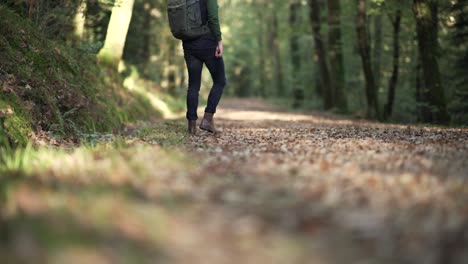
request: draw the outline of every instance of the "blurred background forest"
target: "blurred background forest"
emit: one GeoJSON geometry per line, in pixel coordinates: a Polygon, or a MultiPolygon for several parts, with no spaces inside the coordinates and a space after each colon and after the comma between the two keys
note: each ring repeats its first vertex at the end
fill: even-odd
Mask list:
{"type": "MultiPolygon", "coordinates": [[[[229,87],[226,91],[228,96],[245,97],[265,97],[284,105],[299,109],[326,110],[384,121],[411,123],[415,122],[460,125],[468,125],[468,6],[464,0],[416,0],[412,1],[392,0],[219,0],[229,87]]],[[[184,110],[187,76],[180,42],[172,37],[168,24],[164,0],[76,0],[72,1],[54,0],[2,0],[1,3],[31,21],[50,39],[63,43],[82,54],[110,59],[111,65],[120,65],[120,70],[124,77],[132,76],[142,81],[150,90],[159,92],[179,110],[184,110]]],[[[209,75],[205,74],[205,94],[210,86],[209,75]]]]}

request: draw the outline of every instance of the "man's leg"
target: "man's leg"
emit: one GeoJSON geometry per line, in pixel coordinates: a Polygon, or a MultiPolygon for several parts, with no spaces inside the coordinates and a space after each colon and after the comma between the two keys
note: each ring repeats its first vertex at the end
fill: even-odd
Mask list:
{"type": "Polygon", "coordinates": [[[211,76],[213,80],[213,86],[211,90],[208,99],[208,103],[205,112],[213,114],[216,113],[216,110],[223,93],[224,89],[226,85],[226,80],[224,62],[222,57],[216,59],[214,52],[213,52],[212,56],[208,57],[205,61],[205,63],[210,72],[211,76]]]}
{"type": "Polygon", "coordinates": [[[188,71],[189,79],[189,85],[187,93],[187,113],[186,115],[187,119],[192,121],[198,119],[197,113],[199,93],[201,84],[201,77],[203,65],[203,62],[192,54],[190,51],[185,51],[185,55],[184,55],[188,71]]]}
{"type": "Polygon", "coordinates": [[[221,98],[223,93],[224,88],[226,84],[226,79],[225,75],[224,62],[222,58],[216,58],[214,50],[207,50],[208,53],[204,60],[206,65],[209,70],[213,80],[213,86],[211,90],[209,95],[208,102],[203,119],[200,125],[200,129],[214,133],[221,133],[216,127],[214,121],[213,116],[216,112],[216,109],[221,98]]]}

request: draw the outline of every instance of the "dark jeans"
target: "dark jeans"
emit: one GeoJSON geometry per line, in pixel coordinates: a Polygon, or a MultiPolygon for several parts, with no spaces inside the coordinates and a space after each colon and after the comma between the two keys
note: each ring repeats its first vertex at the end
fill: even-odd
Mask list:
{"type": "Polygon", "coordinates": [[[215,58],[215,49],[201,49],[199,50],[185,50],[184,54],[189,76],[189,84],[187,96],[187,114],[186,116],[188,120],[198,120],[197,112],[199,93],[201,85],[201,78],[204,63],[207,67],[213,80],[213,85],[208,98],[208,103],[205,112],[208,113],[216,113],[216,109],[220,100],[221,99],[226,82],[225,71],[223,58],[215,58]]]}

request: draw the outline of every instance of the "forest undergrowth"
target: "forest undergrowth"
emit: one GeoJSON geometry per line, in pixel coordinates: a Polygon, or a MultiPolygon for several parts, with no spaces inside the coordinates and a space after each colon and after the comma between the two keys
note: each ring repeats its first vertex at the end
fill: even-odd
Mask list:
{"type": "Polygon", "coordinates": [[[217,117],[223,134],[216,136],[201,132],[195,137],[186,137],[184,120],[133,123],[112,134],[95,135],[80,145],[45,141],[45,148],[23,149],[3,159],[1,193],[0,255],[8,263],[327,263],[467,263],[468,256],[468,130],[431,127],[394,125],[346,119],[323,113],[300,114],[284,111],[259,100],[231,99],[223,101],[217,117]]]}

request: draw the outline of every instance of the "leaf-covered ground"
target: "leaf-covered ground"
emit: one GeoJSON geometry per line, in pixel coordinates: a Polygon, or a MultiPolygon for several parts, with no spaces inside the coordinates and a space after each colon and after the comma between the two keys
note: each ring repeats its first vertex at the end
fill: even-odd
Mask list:
{"type": "Polygon", "coordinates": [[[2,263],[299,263],[468,263],[468,130],[392,125],[348,120],[321,113],[292,113],[279,110],[263,102],[254,100],[225,100],[217,116],[218,125],[223,129],[223,135],[215,136],[202,132],[197,137],[185,137],[185,121],[169,121],[153,124],[137,124],[124,128],[121,135],[90,136],[90,146],[97,142],[98,146],[30,150],[9,159],[0,185],[2,208],[0,234],[2,263]]]}

